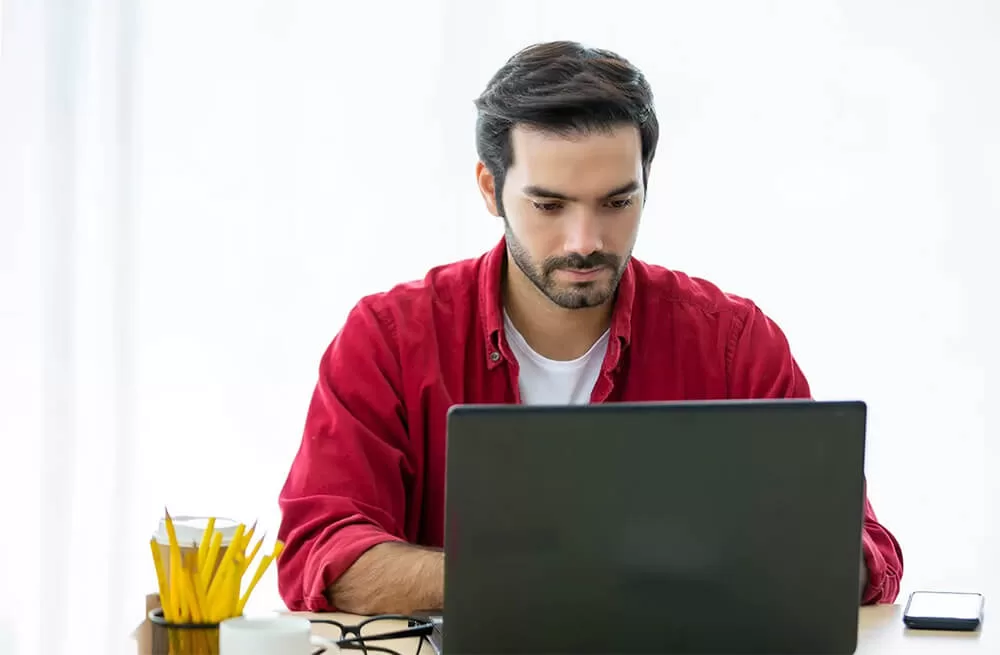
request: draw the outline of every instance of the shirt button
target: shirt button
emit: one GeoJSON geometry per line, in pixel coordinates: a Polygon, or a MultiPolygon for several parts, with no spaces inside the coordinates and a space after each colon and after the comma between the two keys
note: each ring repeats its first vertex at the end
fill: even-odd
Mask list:
{"type": "Polygon", "coordinates": [[[497,362],[500,360],[501,356],[499,352],[495,351],[490,354],[490,358],[492,362],[497,362]]]}

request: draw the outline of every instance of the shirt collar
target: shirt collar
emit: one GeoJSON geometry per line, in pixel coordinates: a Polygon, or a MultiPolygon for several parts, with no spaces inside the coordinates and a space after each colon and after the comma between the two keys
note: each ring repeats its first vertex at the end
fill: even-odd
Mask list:
{"type": "MultiPolygon", "coordinates": [[[[502,277],[506,261],[506,241],[503,237],[498,244],[484,256],[478,279],[480,314],[485,337],[487,362],[490,368],[500,364],[503,358],[500,336],[503,328],[502,285],[502,277]]],[[[631,336],[631,321],[636,291],[634,263],[630,257],[619,283],[611,320],[608,362],[612,367],[616,366],[622,351],[629,345],[631,336]]]]}

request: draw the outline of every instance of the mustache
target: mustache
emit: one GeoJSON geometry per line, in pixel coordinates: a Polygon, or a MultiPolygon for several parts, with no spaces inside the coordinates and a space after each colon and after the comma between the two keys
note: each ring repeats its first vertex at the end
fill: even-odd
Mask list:
{"type": "Polygon", "coordinates": [[[611,253],[596,252],[586,256],[575,253],[562,257],[555,257],[547,259],[544,264],[544,273],[548,275],[558,270],[585,270],[599,268],[610,268],[617,271],[621,261],[619,257],[611,253]]]}

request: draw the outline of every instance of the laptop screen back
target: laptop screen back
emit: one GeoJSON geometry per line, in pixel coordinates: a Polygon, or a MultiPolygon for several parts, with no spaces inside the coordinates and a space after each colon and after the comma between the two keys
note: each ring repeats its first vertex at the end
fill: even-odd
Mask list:
{"type": "Polygon", "coordinates": [[[866,411],[863,403],[774,402],[613,404],[576,407],[472,406],[454,408],[449,415],[448,434],[445,613],[449,622],[444,651],[451,653],[852,653],[856,645],[864,490],[863,470],[866,411]]]}

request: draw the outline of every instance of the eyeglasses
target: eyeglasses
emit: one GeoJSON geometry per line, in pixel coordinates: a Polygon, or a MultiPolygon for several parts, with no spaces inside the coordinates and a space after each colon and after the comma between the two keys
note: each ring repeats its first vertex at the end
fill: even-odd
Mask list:
{"type": "Polygon", "coordinates": [[[362,650],[365,654],[370,651],[390,655],[399,655],[399,652],[371,643],[398,639],[415,638],[419,639],[415,655],[419,655],[424,639],[433,633],[434,623],[427,617],[415,617],[404,615],[388,614],[370,617],[354,625],[345,625],[332,619],[310,619],[310,623],[330,625],[339,629],[340,637],[334,641],[340,649],[362,650]],[[399,627],[402,621],[407,627],[399,627]]]}

